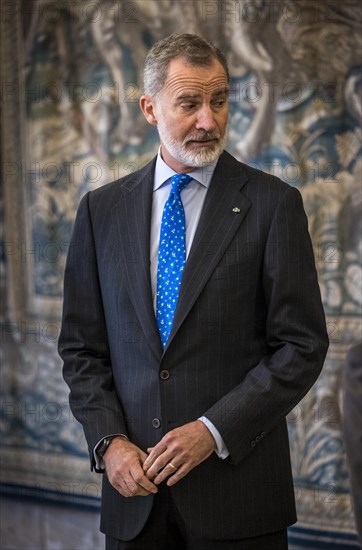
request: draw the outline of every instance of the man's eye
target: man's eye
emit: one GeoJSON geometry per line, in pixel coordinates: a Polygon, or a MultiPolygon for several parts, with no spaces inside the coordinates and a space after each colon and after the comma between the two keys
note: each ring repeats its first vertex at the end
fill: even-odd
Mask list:
{"type": "Polygon", "coordinates": [[[195,108],[196,104],[194,103],[184,103],[186,104],[182,104],[182,108],[186,110],[193,110],[191,109],[195,108]]]}
{"type": "Polygon", "coordinates": [[[212,104],[217,107],[221,107],[225,105],[226,101],[225,99],[220,99],[216,101],[212,104]]]}

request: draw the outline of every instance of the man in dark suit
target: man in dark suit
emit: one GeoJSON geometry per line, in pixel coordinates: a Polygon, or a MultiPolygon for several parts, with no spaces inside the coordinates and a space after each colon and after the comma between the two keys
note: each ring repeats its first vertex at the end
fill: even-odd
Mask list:
{"type": "Polygon", "coordinates": [[[324,360],[328,343],[307,222],[299,192],[276,178],[246,166],[224,151],[229,75],[225,58],[219,50],[196,35],[173,35],[156,44],[145,60],[145,93],[139,102],[147,121],[158,128],[161,146],[157,157],[141,170],[85,195],[78,209],[65,275],[63,324],[59,343],[72,410],[84,428],[93,469],[106,472],[103,478],[101,530],[106,534],[106,548],[115,549],[282,549],[287,547],[286,527],[296,521],[287,429],[285,417],[316,381],[324,360]]]}

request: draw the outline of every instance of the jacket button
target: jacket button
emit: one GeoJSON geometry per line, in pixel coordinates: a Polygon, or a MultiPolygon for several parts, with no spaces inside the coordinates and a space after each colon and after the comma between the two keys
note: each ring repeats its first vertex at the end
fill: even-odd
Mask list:
{"type": "Polygon", "coordinates": [[[168,370],[162,370],[160,373],[160,378],[163,380],[167,380],[170,376],[170,374],[168,370]]]}
{"type": "Polygon", "coordinates": [[[158,418],[154,418],[152,421],[152,426],[157,429],[158,428],[161,426],[161,422],[158,418]]]}

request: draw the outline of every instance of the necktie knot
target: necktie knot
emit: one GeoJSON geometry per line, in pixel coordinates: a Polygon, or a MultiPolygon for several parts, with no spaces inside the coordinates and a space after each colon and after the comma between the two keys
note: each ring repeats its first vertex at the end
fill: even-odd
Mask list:
{"type": "Polygon", "coordinates": [[[172,185],[171,190],[174,194],[179,195],[184,188],[192,179],[192,177],[186,174],[176,174],[171,177],[171,183],[172,185]]]}

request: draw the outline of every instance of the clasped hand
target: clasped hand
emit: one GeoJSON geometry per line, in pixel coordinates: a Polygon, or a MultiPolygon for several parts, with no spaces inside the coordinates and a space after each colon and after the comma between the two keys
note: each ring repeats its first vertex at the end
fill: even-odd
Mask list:
{"type": "Polygon", "coordinates": [[[188,472],[210,456],[216,447],[215,440],[206,426],[201,421],[197,420],[168,432],[155,447],[147,449],[148,454],[126,439],[121,437],[114,438],[104,456],[107,475],[111,485],[125,497],[136,496],[146,496],[157,491],[157,485],[167,479],[167,485],[172,486],[186,476],[188,472]]]}

